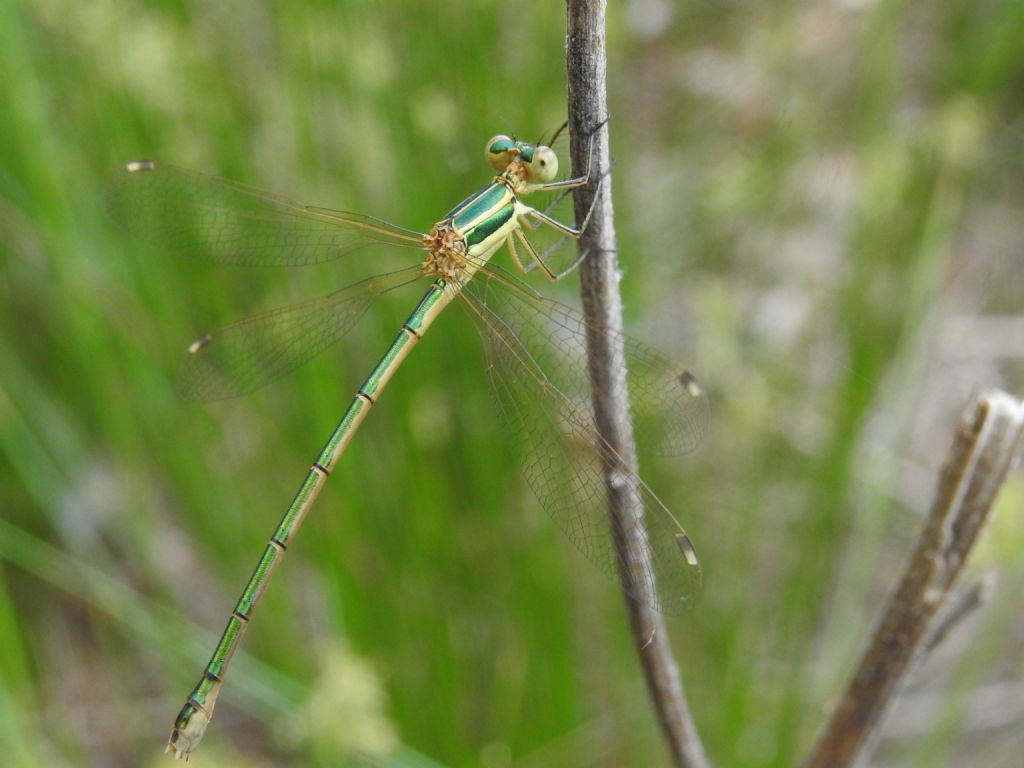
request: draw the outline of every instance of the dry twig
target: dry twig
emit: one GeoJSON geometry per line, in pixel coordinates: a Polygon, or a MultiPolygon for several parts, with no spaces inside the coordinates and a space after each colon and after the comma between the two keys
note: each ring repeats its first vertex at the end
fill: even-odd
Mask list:
{"type": "Polygon", "coordinates": [[[949,613],[943,610],[1005,478],[1019,457],[1024,435],[1024,403],[999,391],[983,394],[961,420],[940,478],[933,506],[896,590],[890,596],[874,635],[844,693],[803,768],[842,768],[867,755],[876,741],[885,714],[911,672],[945,630],[944,625],[949,613]]]}
{"type": "MultiPolygon", "coordinates": [[[[621,481],[623,477],[636,472],[636,455],[630,418],[622,337],[622,303],[618,288],[619,274],[612,210],[610,178],[605,177],[610,165],[608,146],[604,0],[568,0],[567,64],[569,87],[569,115],[573,168],[587,168],[592,156],[591,184],[575,194],[576,219],[581,222],[592,204],[598,179],[604,179],[592,216],[579,248],[588,255],[580,267],[582,303],[588,320],[588,358],[597,428],[615,455],[606,455],[604,473],[613,535],[624,551],[619,559],[622,579],[628,585],[636,582],[625,563],[639,564],[649,558],[642,533],[643,506],[632,484],[621,481]]],[[[625,595],[632,633],[653,703],[676,766],[703,768],[709,764],[691,718],[662,616],[641,601],[625,595]]]]}

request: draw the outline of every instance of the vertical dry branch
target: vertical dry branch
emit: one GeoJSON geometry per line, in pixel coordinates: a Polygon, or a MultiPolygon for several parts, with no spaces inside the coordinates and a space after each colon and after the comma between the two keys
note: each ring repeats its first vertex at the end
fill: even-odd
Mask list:
{"type": "MultiPolygon", "coordinates": [[[[629,410],[624,349],[621,340],[622,304],[618,286],[620,278],[613,221],[608,140],[604,0],[567,0],[567,56],[569,117],[573,169],[591,168],[591,183],[575,195],[576,220],[582,222],[592,203],[599,179],[604,179],[589,225],[579,246],[587,256],[579,268],[583,308],[588,320],[588,360],[597,428],[615,455],[605,455],[604,472],[612,534],[620,550],[620,573],[623,583],[632,585],[633,595],[640,592],[645,581],[634,574],[644,569],[652,573],[643,526],[643,506],[633,484],[625,480],[636,472],[637,461],[629,410]]],[[[662,616],[648,606],[654,602],[653,595],[645,603],[625,594],[632,634],[652,700],[676,766],[704,768],[708,763],[688,708],[662,616]]]]}
{"type": "Polygon", "coordinates": [[[915,667],[934,644],[935,633],[943,631],[944,609],[961,571],[1007,475],[1019,457],[1024,436],[1024,404],[1000,391],[983,394],[962,419],[939,479],[935,500],[896,590],[890,596],[873,637],[845,691],[803,768],[843,768],[866,756],[876,742],[885,713],[915,667]]]}

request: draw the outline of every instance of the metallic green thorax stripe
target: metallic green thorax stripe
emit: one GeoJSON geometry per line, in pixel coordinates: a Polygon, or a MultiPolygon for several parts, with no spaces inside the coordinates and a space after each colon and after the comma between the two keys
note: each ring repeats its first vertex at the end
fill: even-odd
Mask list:
{"type": "Polygon", "coordinates": [[[465,235],[467,247],[471,248],[484,240],[508,222],[513,216],[515,209],[515,204],[510,202],[467,231],[465,235]]]}
{"type": "Polygon", "coordinates": [[[466,199],[446,215],[445,219],[452,219],[453,226],[459,231],[464,231],[476,221],[507,201],[510,191],[504,184],[492,183],[477,193],[466,199]]]}

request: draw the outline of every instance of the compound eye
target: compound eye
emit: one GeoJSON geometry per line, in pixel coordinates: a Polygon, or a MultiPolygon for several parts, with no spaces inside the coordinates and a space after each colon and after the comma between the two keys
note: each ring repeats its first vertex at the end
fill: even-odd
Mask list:
{"type": "Polygon", "coordinates": [[[538,146],[534,148],[533,157],[527,165],[528,170],[531,180],[541,183],[547,183],[553,181],[558,173],[558,159],[556,153],[548,147],[544,146],[538,146]]]}
{"type": "Polygon", "coordinates": [[[485,149],[485,155],[490,165],[496,170],[500,172],[505,170],[514,157],[518,152],[515,141],[511,137],[504,135],[496,135],[487,142],[485,149]]]}

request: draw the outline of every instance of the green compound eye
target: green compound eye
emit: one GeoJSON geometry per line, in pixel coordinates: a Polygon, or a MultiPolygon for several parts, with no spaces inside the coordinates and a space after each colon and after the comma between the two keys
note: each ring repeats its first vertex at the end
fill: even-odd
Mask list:
{"type": "Polygon", "coordinates": [[[510,138],[506,136],[496,136],[488,143],[487,152],[494,155],[506,153],[515,146],[515,142],[510,138]]]}
{"type": "Polygon", "coordinates": [[[488,141],[485,148],[485,155],[490,165],[496,170],[500,172],[505,171],[507,167],[518,153],[516,143],[511,137],[504,135],[497,135],[488,141]]]}

